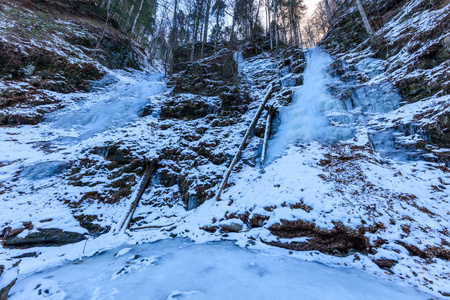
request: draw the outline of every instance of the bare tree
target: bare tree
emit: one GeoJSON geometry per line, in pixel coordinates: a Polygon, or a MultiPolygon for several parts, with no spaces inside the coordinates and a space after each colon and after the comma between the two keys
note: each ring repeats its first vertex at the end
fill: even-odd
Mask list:
{"type": "Polygon", "coordinates": [[[134,20],[133,25],[131,29],[131,33],[132,35],[135,29],[136,25],[136,24],[142,10],[143,4],[144,4],[144,0],[141,0],[140,6],[134,20]]]}
{"type": "Polygon", "coordinates": [[[198,31],[200,23],[201,13],[203,9],[203,4],[204,0],[198,0],[197,3],[195,13],[195,19],[194,32],[192,44],[191,61],[195,60],[194,59],[195,47],[196,41],[197,43],[198,31]]]}
{"type": "Polygon", "coordinates": [[[235,29],[237,21],[238,16],[237,9],[237,1],[238,0],[234,1],[233,13],[232,18],[232,22],[230,38],[230,42],[233,42],[234,40],[235,33],[235,29]]]}
{"type": "Polygon", "coordinates": [[[328,0],[324,0],[325,5],[326,9],[326,12],[329,24],[331,25],[332,23],[332,17],[330,9],[328,2],[328,0]]]}
{"type": "Polygon", "coordinates": [[[207,0],[207,6],[204,25],[204,30],[202,43],[201,56],[203,59],[204,45],[207,41],[208,29],[209,17],[211,5],[211,0],[207,0]]]}
{"type": "Polygon", "coordinates": [[[170,45],[170,69],[169,73],[172,74],[173,72],[173,65],[174,63],[173,58],[174,54],[174,50],[177,40],[177,30],[178,32],[177,23],[177,14],[178,0],[175,0],[174,7],[173,18],[173,22],[170,40],[171,38],[170,45]]]}
{"type": "Polygon", "coordinates": [[[277,5],[276,0],[273,0],[274,16],[274,23],[275,39],[276,48],[278,51],[278,34],[277,17],[277,5]]]}
{"type": "Polygon", "coordinates": [[[369,36],[369,39],[372,44],[374,43],[374,33],[372,28],[369,22],[366,14],[362,5],[361,0],[356,0],[357,6],[363,21],[366,31],[369,36]]]}
{"type": "Polygon", "coordinates": [[[267,0],[267,4],[268,18],[268,27],[269,33],[270,45],[270,49],[273,50],[272,32],[271,19],[271,15],[270,0],[267,0]]]}
{"type": "Polygon", "coordinates": [[[217,49],[217,44],[221,35],[222,31],[221,27],[220,26],[220,22],[221,18],[223,18],[225,14],[226,4],[223,0],[216,0],[214,5],[213,7],[213,11],[216,15],[216,24],[214,30],[215,35],[214,40],[215,38],[214,44],[215,42],[214,48],[216,52],[217,49]]]}
{"type": "Polygon", "coordinates": [[[101,35],[95,48],[94,52],[94,56],[98,55],[97,54],[98,49],[104,37],[105,32],[108,25],[111,13],[111,0],[108,0],[107,5],[107,16],[105,24],[101,35]]]}
{"type": "Polygon", "coordinates": [[[300,42],[300,48],[303,49],[304,47],[302,35],[302,30],[300,25],[298,31],[299,32],[300,42]]]}

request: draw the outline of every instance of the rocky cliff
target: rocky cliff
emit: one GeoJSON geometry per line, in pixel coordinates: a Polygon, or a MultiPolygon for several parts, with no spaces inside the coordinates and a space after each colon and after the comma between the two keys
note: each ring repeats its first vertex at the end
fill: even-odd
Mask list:
{"type": "Polygon", "coordinates": [[[357,71],[356,64],[366,58],[375,58],[382,59],[383,63],[375,80],[392,83],[398,90],[401,95],[404,104],[399,111],[406,113],[407,117],[401,117],[385,122],[382,126],[386,128],[414,127],[414,131],[420,133],[421,139],[417,141],[417,148],[424,144],[440,147],[449,147],[449,104],[448,97],[450,90],[450,9],[448,1],[443,0],[429,1],[403,1],[392,0],[387,1],[362,1],[372,27],[375,31],[375,43],[371,44],[363,26],[361,18],[355,4],[346,0],[333,16],[333,23],[330,30],[319,44],[328,49],[331,53],[335,54],[342,63],[336,70],[340,76],[356,78],[362,83],[366,82],[370,79],[357,71]]]}
{"type": "Polygon", "coordinates": [[[95,1],[74,0],[68,1],[49,0],[45,1],[22,0],[18,1],[0,1],[0,74],[1,82],[0,107],[0,125],[36,124],[45,113],[65,106],[52,92],[67,94],[69,93],[90,90],[90,82],[102,78],[105,73],[105,67],[112,69],[121,69],[126,68],[141,69],[150,68],[148,59],[143,48],[129,37],[127,32],[119,27],[119,23],[111,18],[107,18],[107,11],[95,1]]]}
{"type": "MultiPolygon", "coordinates": [[[[2,126],[0,133],[6,159],[0,161],[0,180],[1,212],[7,216],[1,228],[6,253],[12,257],[33,256],[33,262],[45,263],[49,256],[57,262],[74,249],[81,253],[82,243],[88,243],[91,254],[117,243],[151,241],[163,238],[186,237],[200,242],[231,240],[244,247],[280,251],[298,258],[360,269],[399,283],[406,282],[438,298],[450,295],[448,273],[450,256],[448,190],[450,184],[448,154],[449,94],[448,25],[449,5],[443,1],[368,1],[363,3],[376,34],[375,43],[369,43],[356,8],[351,1],[344,2],[334,17],[333,26],[320,43],[332,56],[319,49],[308,51],[285,47],[277,52],[268,51],[265,38],[256,44],[239,43],[235,49],[216,49],[207,43],[204,55],[195,52],[196,62],[189,61],[191,45],[180,47],[175,53],[174,75],[168,78],[165,92],[152,87],[160,85],[145,73],[110,72],[100,81],[89,83],[106,73],[99,61],[110,67],[136,67],[144,54],[117,29],[108,27],[102,40],[103,21],[76,17],[87,3],[61,14],[49,24],[43,22],[49,13],[32,21],[43,34],[36,34],[33,26],[25,26],[20,35],[6,24],[37,18],[25,4],[2,3],[3,18],[13,14],[5,24],[2,44],[17,50],[3,52],[8,55],[2,86],[4,124],[37,123],[33,117],[67,106],[46,123],[33,126],[2,126]],[[219,201],[214,196],[262,100],[269,91],[270,99],[256,124],[219,201]],[[266,131],[270,136],[269,149],[282,149],[265,164],[259,164],[266,131]],[[282,132],[295,136],[285,145],[279,137],[282,132]],[[72,124],[66,119],[77,119],[85,111],[87,116],[72,124]],[[50,249],[43,247],[71,243],[79,243],[50,249]],[[102,128],[91,134],[87,125],[102,128]],[[285,125],[293,119],[297,122],[290,127],[285,125]],[[127,110],[137,102],[136,110],[127,110]],[[18,119],[17,114],[31,119],[18,119]]],[[[3,260],[7,274],[33,263],[3,260]]]]}

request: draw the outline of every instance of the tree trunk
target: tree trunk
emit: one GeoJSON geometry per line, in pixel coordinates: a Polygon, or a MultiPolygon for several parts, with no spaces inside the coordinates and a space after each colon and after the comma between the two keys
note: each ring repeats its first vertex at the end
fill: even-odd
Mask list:
{"type": "Polygon", "coordinates": [[[270,42],[270,49],[273,50],[272,32],[271,25],[271,13],[270,4],[270,0],[267,0],[268,17],[269,26],[268,26],[270,42]]]}
{"type": "Polygon", "coordinates": [[[294,38],[295,46],[298,47],[299,47],[300,43],[299,39],[298,30],[296,22],[295,21],[293,27],[294,38]]]}
{"type": "Polygon", "coordinates": [[[327,17],[329,25],[330,23],[330,28],[332,23],[332,18],[329,5],[328,2],[328,0],[324,0],[326,9],[327,17]]]}
{"type": "Polygon", "coordinates": [[[193,39],[191,57],[191,61],[195,60],[194,59],[195,45],[197,41],[199,25],[200,21],[200,15],[203,8],[203,0],[201,0],[200,5],[196,10],[195,23],[195,29],[193,39]]]}
{"type": "Polygon", "coordinates": [[[275,34],[275,38],[276,50],[278,50],[278,34],[277,17],[277,11],[276,0],[273,0],[274,14],[274,19],[275,27],[274,25],[275,34]]]}
{"type": "Polygon", "coordinates": [[[269,7],[265,6],[265,26],[266,24],[265,29],[265,33],[267,37],[268,34],[268,27],[269,29],[268,24],[268,8],[269,7]]]}
{"type": "Polygon", "coordinates": [[[218,51],[217,50],[217,45],[219,37],[219,23],[220,11],[219,7],[217,7],[216,22],[216,37],[215,41],[214,52],[218,51]]]}
{"type": "Polygon", "coordinates": [[[263,147],[261,157],[261,161],[260,163],[261,167],[264,165],[267,152],[267,147],[270,134],[271,126],[273,118],[273,114],[271,110],[269,109],[268,111],[266,123],[264,138],[263,143],[263,147]]]}
{"type": "MultiPolygon", "coordinates": [[[[285,19],[281,14],[281,21],[282,29],[281,29],[284,39],[285,43],[288,44],[287,30],[286,21],[285,23],[285,19]]],[[[280,39],[281,41],[281,38],[280,39]]]]}
{"type": "Polygon", "coordinates": [[[177,36],[177,29],[178,31],[177,24],[176,16],[177,12],[178,0],[175,0],[174,7],[173,21],[172,34],[172,39],[170,47],[170,68],[169,73],[172,74],[173,72],[173,68],[174,60],[173,62],[174,53],[174,49],[176,44],[177,36]]]}
{"type": "Polygon", "coordinates": [[[141,0],[140,6],[135,18],[133,24],[131,31],[131,35],[133,34],[136,24],[141,12],[143,6],[144,0],[141,0]]]}
{"type": "Polygon", "coordinates": [[[204,20],[202,20],[201,22],[200,20],[199,27],[199,34],[198,41],[202,42],[203,40],[203,32],[204,24],[204,20]]]}
{"type": "Polygon", "coordinates": [[[311,48],[314,46],[313,35],[309,21],[307,23],[307,33],[309,37],[309,41],[310,47],[311,48]]]}
{"type": "Polygon", "coordinates": [[[109,21],[110,17],[110,12],[111,0],[108,0],[107,12],[107,16],[104,28],[103,29],[102,33],[95,48],[94,53],[94,57],[96,57],[97,53],[97,51],[104,37],[104,35],[106,31],[109,21]]]}
{"type": "Polygon", "coordinates": [[[232,25],[231,30],[230,41],[231,43],[234,39],[234,32],[236,24],[237,13],[236,8],[237,10],[237,4],[235,1],[235,5],[233,13],[232,25]]]}
{"type": "Polygon", "coordinates": [[[134,5],[131,5],[130,11],[129,11],[128,15],[127,22],[126,22],[129,27],[131,25],[131,21],[132,13],[134,9],[134,5]]]}
{"type": "Polygon", "coordinates": [[[356,0],[357,6],[363,20],[364,25],[367,33],[368,33],[370,41],[373,45],[374,39],[374,33],[369,22],[366,14],[360,0],[356,0]]]}
{"type": "Polygon", "coordinates": [[[257,23],[259,18],[260,8],[261,1],[258,1],[258,6],[256,11],[256,15],[254,20],[252,20],[252,26],[250,34],[251,34],[251,41],[253,42],[254,33],[254,29],[257,23]]]}
{"type": "Polygon", "coordinates": [[[301,26],[299,26],[298,31],[299,32],[300,44],[301,49],[302,49],[304,48],[303,43],[302,35],[301,26]]]}
{"type": "Polygon", "coordinates": [[[185,23],[186,24],[185,27],[186,36],[185,37],[185,43],[188,43],[190,40],[190,28],[192,12],[192,5],[190,1],[189,3],[188,10],[187,19],[185,23]]]}
{"type": "Polygon", "coordinates": [[[202,44],[201,57],[203,58],[204,45],[207,41],[208,26],[209,20],[210,10],[211,4],[211,0],[207,0],[207,6],[205,19],[204,28],[203,39],[202,44]]]}
{"type": "Polygon", "coordinates": [[[239,148],[236,154],[222,181],[218,191],[216,195],[216,201],[220,201],[220,197],[222,192],[227,184],[229,178],[235,166],[239,159],[241,154],[245,147],[247,140],[252,132],[261,114],[265,107],[265,105],[271,96],[274,88],[273,82],[272,85],[267,92],[254,117],[251,124],[247,130],[239,148]]]}
{"type": "Polygon", "coordinates": [[[291,14],[292,32],[294,36],[294,43],[297,48],[299,45],[299,39],[297,25],[298,25],[297,22],[296,17],[295,8],[293,4],[291,4],[291,14]]]}
{"type": "Polygon", "coordinates": [[[137,193],[136,197],[132,203],[128,212],[123,221],[122,225],[121,225],[119,230],[125,230],[129,228],[133,215],[142,196],[151,179],[152,175],[156,169],[157,167],[157,162],[153,160],[147,168],[139,186],[138,195],[137,193]]]}

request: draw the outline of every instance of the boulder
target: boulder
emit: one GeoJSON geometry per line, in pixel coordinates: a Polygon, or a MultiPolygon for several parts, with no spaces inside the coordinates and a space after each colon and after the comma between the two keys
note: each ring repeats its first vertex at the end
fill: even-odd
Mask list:
{"type": "Polygon", "coordinates": [[[80,226],[88,230],[91,236],[97,237],[98,236],[104,233],[105,233],[109,232],[110,228],[110,226],[103,227],[98,224],[94,222],[98,221],[98,217],[95,215],[85,215],[84,214],[74,217],[80,222],[80,226]]]}
{"type": "Polygon", "coordinates": [[[37,232],[33,232],[22,238],[17,236],[12,237],[8,237],[4,243],[5,246],[11,248],[21,248],[41,246],[56,246],[63,245],[71,243],[75,243],[87,239],[83,234],[74,232],[64,231],[58,228],[53,228],[43,229],[39,228],[37,232]]]}
{"type": "Polygon", "coordinates": [[[225,232],[239,232],[243,230],[245,225],[243,221],[239,219],[230,219],[222,221],[219,224],[220,229],[225,232]]]}
{"type": "Polygon", "coordinates": [[[186,119],[190,120],[195,119],[202,118],[206,116],[211,113],[215,113],[217,111],[217,107],[210,101],[204,97],[191,97],[183,95],[176,95],[171,98],[161,106],[160,119],[168,119],[172,118],[177,119],[186,119]]]}
{"type": "Polygon", "coordinates": [[[381,259],[377,259],[373,260],[374,263],[382,269],[390,269],[398,263],[398,261],[391,259],[383,258],[379,258],[381,259]]]}
{"type": "Polygon", "coordinates": [[[236,85],[238,80],[238,67],[233,55],[233,51],[228,49],[224,49],[211,56],[194,62],[186,63],[186,69],[174,75],[170,81],[169,86],[174,86],[173,93],[177,94],[182,93],[191,93],[196,95],[215,96],[219,95],[222,92],[229,89],[228,86],[236,85]]]}

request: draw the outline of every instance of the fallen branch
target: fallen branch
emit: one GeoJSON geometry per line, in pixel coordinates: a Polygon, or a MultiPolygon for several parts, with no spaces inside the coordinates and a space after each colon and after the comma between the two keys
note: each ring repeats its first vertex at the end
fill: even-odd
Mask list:
{"type": "Polygon", "coordinates": [[[110,20],[110,16],[111,0],[108,0],[107,15],[106,21],[102,32],[97,44],[94,50],[94,57],[96,57],[97,53],[97,51],[104,37],[108,24],[110,20]]]}
{"type": "Polygon", "coordinates": [[[175,224],[176,223],[169,223],[171,224],[163,225],[154,225],[142,226],[134,228],[130,228],[131,231],[135,231],[149,229],[158,229],[171,226],[175,224]]]}
{"type": "Polygon", "coordinates": [[[274,83],[273,82],[266,94],[255,115],[252,122],[247,130],[239,149],[234,158],[228,170],[227,171],[216,196],[216,201],[220,201],[220,197],[222,192],[225,187],[232,172],[236,163],[237,163],[242,152],[245,147],[247,139],[248,139],[260,116],[265,107],[265,105],[270,97],[273,91],[274,87],[274,83]]]}
{"type": "Polygon", "coordinates": [[[141,197],[149,183],[152,175],[156,169],[157,168],[157,164],[155,160],[153,160],[148,167],[141,182],[139,189],[139,191],[128,212],[121,226],[120,225],[120,230],[124,229],[128,229],[134,213],[136,209],[141,197]]]}

